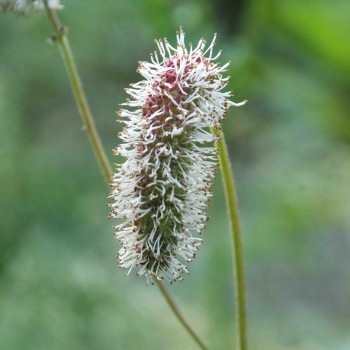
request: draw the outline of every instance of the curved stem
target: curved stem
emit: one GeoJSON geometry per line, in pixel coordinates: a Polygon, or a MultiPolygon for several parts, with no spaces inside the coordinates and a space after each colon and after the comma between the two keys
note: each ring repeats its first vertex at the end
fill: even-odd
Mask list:
{"type": "Polygon", "coordinates": [[[236,294],[236,304],[238,320],[239,336],[239,350],[248,350],[247,337],[247,323],[246,300],[246,291],[244,271],[244,265],[241,227],[240,222],[237,196],[236,187],[230,163],[228,151],[224,136],[222,129],[214,129],[213,127],[212,132],[220,138],[216,143],[219,154],[220,165],[224,187],[232,237],[234,256],[234,263],[236,294]]]}
{"type": "MultiPolygon", "coordinates": [[[[55,11],[50,9],[48,6],[47,0],[44,1],[46,12],[55,31],[55,34],[52,38],[59,46],[66,69],[68,74],[75,99],[81,116],[89,137],[93,149],[96,157],[106,181],[109,182],[113,172],[97,130],[85,95],[72,52],[67,36],[65,34],[65,30],[59,20],[55,11]]],[[[170,294],[165,287],[160,281],[157,281],[157,286],[171,309],[177,318],[193,339],[199,346],[202,350],[208,350],[182,315],[179,310],[170,294]]]]}
{"type": "Polygon", "coordinates": [[[156,282],[163,296],[166,300],[169,306],[175,315],[178,320],[188,332],[202,350],[206,350],[208,349],[185,319],[184,318],[168,292],[161,281],[157,280],[156,281],[156,282]]]}

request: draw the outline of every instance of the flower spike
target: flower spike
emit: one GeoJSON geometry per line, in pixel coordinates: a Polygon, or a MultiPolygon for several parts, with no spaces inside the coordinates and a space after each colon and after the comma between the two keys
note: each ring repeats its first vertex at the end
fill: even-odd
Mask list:
{"type": "Polygon", "coordinates": [[[156,40],[159,52],[151,55],[151,62],[140,62],[138,71],[144,79],[125,90],[132,97],[123,105],[131,108],[122,110],[118,113],[126,126],[119,135],[123,142],[113,152],[127,158],[126,161],[118,166],[112,180],[112,191],[110,197],[112,201],[110,217],[123,220],[115,229],[115,234],[121,245],[117,256],[120,267],[127,269],[126,276],[135,268],[138,276],[144,275],[149,283],[154,278],[172,281],[183,280],[183,273],[188,273],[188,268],[184,263],[192,261],[203,240],[197,237],[206,226],[208,219],[206,212],[212,193],[213,182],[218,164],[217,152],[212,143],[217,137],[210,132],[210,128],[219,128],[228,108],[235,104],[229,100],[231,93],[223,91],[229,81],[221,75],[227,70],[227,64],[222,67],[213,61],[219,56],[212,58],[216,35],[209,46],[205,50],[205,42],[202,38],[196,47],[185,47],[185,33],[181,28],[177,35],[177,44],[175,48],[166,41],[156,40]]]}

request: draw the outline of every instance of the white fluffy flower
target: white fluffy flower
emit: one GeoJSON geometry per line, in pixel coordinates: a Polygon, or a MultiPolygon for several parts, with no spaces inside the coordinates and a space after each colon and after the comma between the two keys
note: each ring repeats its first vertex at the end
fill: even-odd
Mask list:
{"type": "Polygon", "coordinates": [[[216,61],[221,52],[214,56],[213,51],[215,36],[208,48],[202,38],[196,47],[185,48],[185,36],[182,30],[177,35],[177,46],[173,47],[165,40],[156,41],[159,51],[151,55],[151,62],[141,62],[138,71],[144,79],[125,90],[132,97],[124,105],[132,108],[120,110],[119,115],[127,119],[122,122],[126,125],[119,136],[124,142],[114,150],[116,154],[126,157],[126,161],[118,166],[112,180],[111,207],[111,217],[121,219],[122,223],[116,226],[116,238],[121,242],[121,248],[117,255],[120,267],[127,269],[126,276],[134,268],[138,269],[137,276],[145,275],[148,283],[153,279],[182,280],[183,271],[189,273],[185,262],[191,262],[203,240],[196,236],[205,228],[207,219],[206,210],[212,194],[212,185],[218,163],[216,150],[213,144],[215,137],[210,131],[210,127],[220,127],[220,122],[224,117],[229,106],[235,104],[229,100],[231,92],[223,92],[229,78],[221,75],[228,68],[228,63],[221,67],[216,61]]]}
{"type": "MultiPolygon", "coordinates": [[[[12,11],[18,14],[25,15],[27,15],[31,9],[42,10],[44,9],[44,1],[42,0],[0,0],[0,9],[4,11],[12,11]]],[[[48,0],[48,6],[52,9],[61,9],[64,7],[60,4],[60,0],[48,0]]]]}

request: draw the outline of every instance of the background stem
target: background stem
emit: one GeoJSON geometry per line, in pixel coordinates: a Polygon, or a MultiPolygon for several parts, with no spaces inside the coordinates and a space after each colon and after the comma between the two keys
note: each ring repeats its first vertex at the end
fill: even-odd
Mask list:
{"type": "Polygon", "coordinates": [[[216,129],[212,128],[212,132],[219,137],[219,141],[215,142],[218,150],[223,183],[224,187],[232,238],[234,257],[233,256],[234,263],[236,295],[236,304],[239,333],[239,350],[248,350],[247,337],[247,323],[246,300],[246,291],[244,271],[243,249],[241,235],[242,235],[240,222],[236,187],[231,166],[227,147],[222,129],[216,129]]]}
{"type": "Polygon", "coordinates": [[[88,135],[97,160],[101,170],[108,184],[113,173],[105,151],[96,128],[95,123],[88,104],[82,85],[71,48],[67,37],[65,34],[65,29],[61,24],[55,12],[48,7],[45,0],[46,11],[51,22],[55,30],[55,35],[52,39],[57,42],[65,65],[72,89],[79,111],[88,135]]]}
{"type": "MultiPolygon", "coordinates": [[[[46,12],[55,31],[55,36],[51,39],[58,44],[67,72],[78,108],[87,132],[96,157],[106,181],[108,184],[113,173],[112,169],[101,141],[93,119],[82,85],[75,62],[73,54],[67,37],[65,34],[65,29],[60,22],[55,11],[50,9],[48,6],[47,0],[44,0],[46,12]]],[[[156,280],[156,283],[161,293],[178,320],[201,349],[207,350],[207,348],[180,312],[175,302],[161,281],[156,280]]]]}

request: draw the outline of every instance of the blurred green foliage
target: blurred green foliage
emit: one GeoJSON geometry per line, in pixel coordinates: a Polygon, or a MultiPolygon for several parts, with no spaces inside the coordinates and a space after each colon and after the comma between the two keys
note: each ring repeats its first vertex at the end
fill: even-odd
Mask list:
{"type": "MultiPolygon", "coordinates": [[[[60,14],[64,23],[69,26],[71,41],[96,121],[107,149],[115,147],[120,126],[115,123],[114,112],[125,98],[124,87],[139,79],[135,71],[138,60],[146,60],[155,47],[152,39],[166,36],[173,42],[176,29],[182,24],[189,40],[196,41],[202,36],[210,39],[215,31],[219,34],[218,47],[223,49],[222,61],[231,60],[231,85],[236,101],[250,100],[247,106],[229,111],[225,126],[238,186],[244,234],[248,288],[250,339],[251,349],[350,350],[350,272],[348,268],[350,252],[350,131],[349,104],[350,76],[349,16],[350,4],[348,0],[327,1],[257,0],[184,1],[144,0],[91,2],[63,1],[67,9],[60,14]]],[[[112,237],[112,223],[107,220],[106,198],[107,188],[100,174],[77,112],[57,48],[44,42],[53,33],[45,16],[33,13],[26,19],[7,14],[0,17],[0,319],[0,348],[5,350],[118,349],[194,349],[195,345],[174,318],[156,288],[135,277],[123,278],[123,271],[116,267],[114,256],[118,246],[112,237]]],[[[230,243],[222,189],[218,178],[208,227],[204,234],[206,243],[191,266],[191,274],[181,283],[170,288],[185,314],[213,349],[230,349],[234,341],[234,311],[230,243]]]]}

